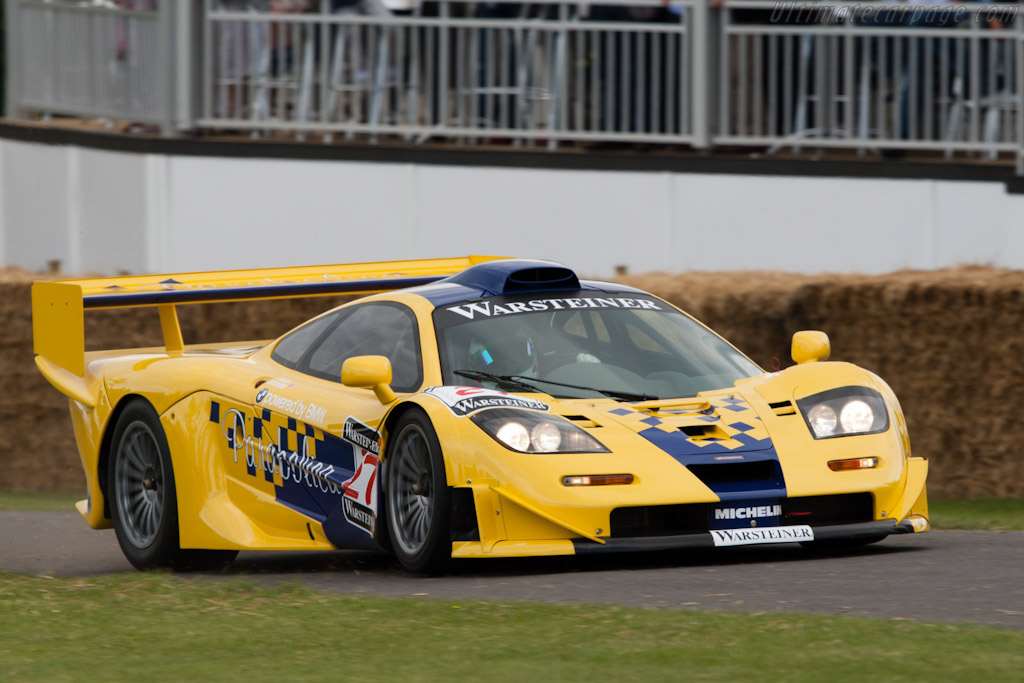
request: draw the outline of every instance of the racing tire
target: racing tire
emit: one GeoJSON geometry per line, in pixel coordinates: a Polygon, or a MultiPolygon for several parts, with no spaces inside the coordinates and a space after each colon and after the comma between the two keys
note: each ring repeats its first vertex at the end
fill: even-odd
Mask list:
{"type": "Polygon", "coordinates": [[[175,481],[168,443],[156,412],[148,402],[137,398],[127,405],[116,422],[111,443],[107,493],[112,520],[118,542],[126,558],[136,568],[142,570],[164,567],[179,569],[196,570],[225,566],[237,556],[237,551],[185,550],[180,549],[175,481]]]}
{"type": "Polygon", "coordinates": [[[449,565],[451,558],[450,508],[451,500],[441,448],[435,431],[429,419],[424,413],[414,409],[402,416],[395,427],[386,458],[388,475],[385,490],[387,524],[392,550],[402,567],[410,572],[434,574],[443,572],[449,565]]]}

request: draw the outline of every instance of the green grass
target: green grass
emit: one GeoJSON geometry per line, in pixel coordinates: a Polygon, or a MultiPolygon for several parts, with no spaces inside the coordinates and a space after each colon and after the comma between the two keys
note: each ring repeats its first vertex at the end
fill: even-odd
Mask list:
{"type": "Polygon", "coordinates": [[[1024,680],[1024,633],[978,626],[777,614],[728,614],[647,610],[617,607],[464,602],[336,596],[292,586],[261,588],[236,580],[185,579],[164,574],[129,574],[86,579],[28,577],[0,573],[0,680],[204,680],[219,677],[236,680],[458,681],[821,681],[941,681],[1024,680]]]}
{"type": "Polygon", "coordinates": [[[937,529],[1004,530],[1024,530],[1024,499],[977,499],[975,500],[949,500],[929,502],[929,515],[932,526],[937,529]]]}
{"type": "Polygon", "coordinates": [[[84,493],[22,492],[0,491],[0,511],[22,510],[37,511],[74,511],[76,502],[86,497],[84,493]]]}
{"type": "MultiPolygon", "coordinates": [[[[261,587],[234,579],[186,578],[160,573],[135,573],[84,579],[29,577],[0,572],[0,680],[203,680],[213,678],[259,680],[464,681],[679,681],[755,680],[760,681],[864,681],[1024,681],[1024,633],[979,626],[785,614],[745,614],[647,610],[617,607],[435,601],[336,596],[296,586],[261,587]]],[[[1024,529],[1024,500],[934,501],[930,511],[935,528],[1024,529]]],[[[0,492],[0,510],[70,510],[78,495],[0,492]]]]}

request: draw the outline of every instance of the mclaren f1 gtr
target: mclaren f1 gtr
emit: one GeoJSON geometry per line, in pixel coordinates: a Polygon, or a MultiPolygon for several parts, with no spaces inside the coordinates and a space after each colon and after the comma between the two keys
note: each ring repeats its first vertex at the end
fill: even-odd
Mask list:
{"type": "Polygon", "coordinates": [[[875,542],[889,535],[928,531],[925,458],[912,455],[904,416],[893,392],[877,375],[845,362],[827,362],[831,347],[824,332],[799,331],[792,338],[793,367],[767,373],[713,331],[660,298],[620,284],[582,280],[570,269],[552,262],[474,256],[466,258],[39,282],[32,289],[36,362],[44,377],[67,396],[89,493],[77,509],[93,529],[113,527],[126,558],[138,569],[229,562],[239,550],[386,549],[410,572],[441,572],[451,559],[575,554],[798,542],[816,548],[875,542]],[[316,317],[272,341],[185,345],[176,307],[194,303],[314,296],[340,293],[366,295],[316,317]],[[155,306],[164,338],[160,347],[85,352],[83,315],[86,309],[155,306]]]}

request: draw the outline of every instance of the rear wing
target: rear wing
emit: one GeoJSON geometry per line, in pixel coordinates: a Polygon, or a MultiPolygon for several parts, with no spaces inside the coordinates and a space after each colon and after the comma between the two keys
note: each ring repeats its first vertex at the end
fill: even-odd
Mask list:
{"type": "Polygon", "coordinates": [[[180,353],[184,346],[175,306],[181,304],[308,297],[343,294],[369,294],[406,288],[433,282],[457,273],[475,264],[505,257],[472,255],[465,257],[335,265],[116,277],[36,282],[32,287],[33,337],[37,365],[44,376],[62,392],[83,403],[94,405],[93,392],[86,389],[82,380],[85,372],[84,310],[148,306],[158,307],[164,345],[169,354],[180,353]]]}

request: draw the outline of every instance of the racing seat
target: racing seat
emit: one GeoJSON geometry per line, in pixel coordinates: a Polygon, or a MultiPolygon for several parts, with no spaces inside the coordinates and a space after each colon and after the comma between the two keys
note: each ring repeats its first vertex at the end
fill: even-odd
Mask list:
{"type": "Polygon", "coordinates": [[[532,340],[524,335],[514,335],[489,340],[484,343],[471,344],[468,366],[472,370],[500,375],[530,375],[534,373],[536,365],[536,360],[532,340]]]}

